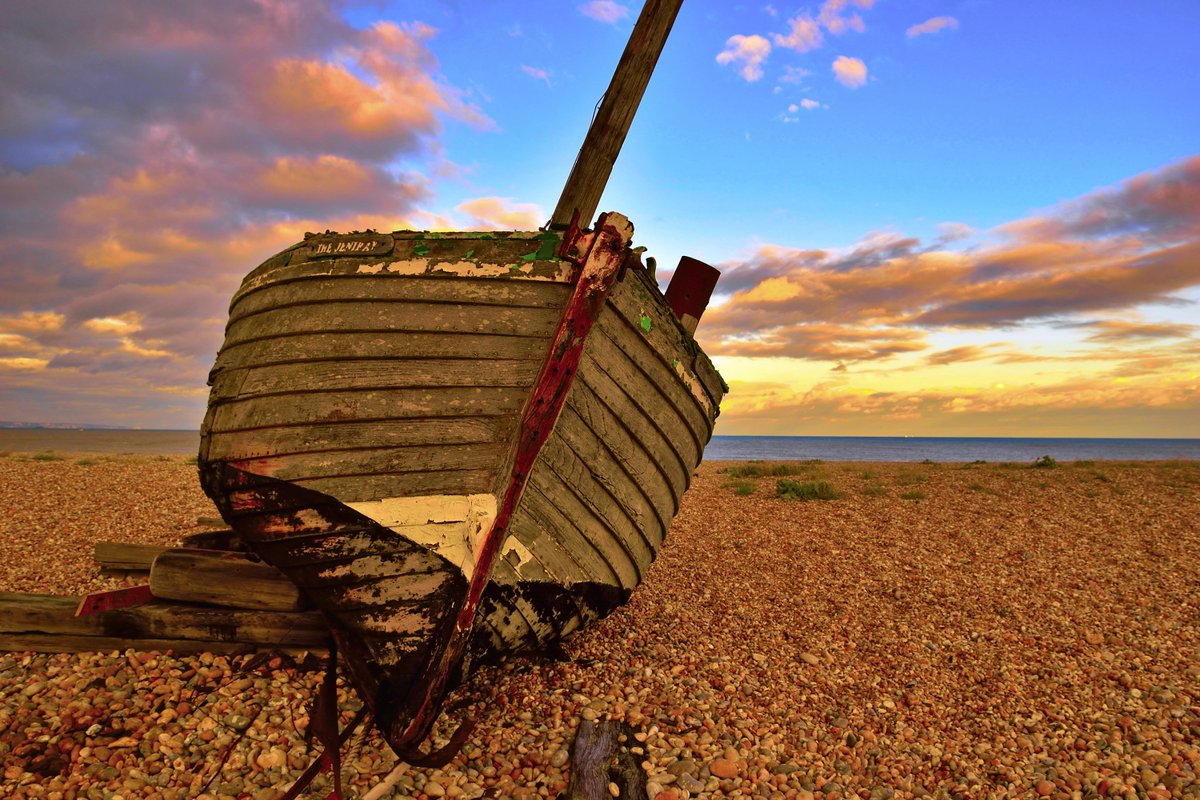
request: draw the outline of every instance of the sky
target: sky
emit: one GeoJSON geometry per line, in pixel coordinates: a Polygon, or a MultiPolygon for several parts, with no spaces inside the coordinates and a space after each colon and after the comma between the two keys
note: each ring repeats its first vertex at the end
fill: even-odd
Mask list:
{"type": "MultiPolygon", "coordinates": [[[[831,0],[809,3],[686,0],[600,204],[628,215],[664,278],[682,254],[716,265],[724,275],[696,335],[730,385],[717,434],[777,435],[1200,437],[1200,47],[1200,4],[1191,1],[1034,3],[1021,0],[831,0]]],[[[246,272],[312,230],[533,229],[546,222],[641,7],[637,2],[226,0],[192,3],[9,0],[0,29],[0,379],[0,420],[196,429],[205,411],[207,374],[222,339],[229,298],[246,272]]]]}

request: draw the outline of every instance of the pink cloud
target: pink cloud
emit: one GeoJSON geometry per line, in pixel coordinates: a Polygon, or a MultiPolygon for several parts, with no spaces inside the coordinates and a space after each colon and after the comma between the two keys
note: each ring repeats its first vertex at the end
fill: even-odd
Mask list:
{"type": "Polygon", "coordinates": [[[729,38],[723,51],[717,55],[716,60],[719,64],[733,64],[738,67],[739,74],[748,82],[755,82],[763,76],[762,64],[771,52],[771,43],[765,38],[758,35],[747,36],[738,34],[729,38]]]}
{"type": "Polygon", "coordinates": [[[480,230],[536,230],[545,222],[547,215],[535,204],[514,202],[511,198],[489,197],[479,197],[461,203],[454,209],[467,215],[472,222],[465,228],[480,230]]]}
{"type": "Polygon", "coordinates": [[[912,26],[907,29],[906,34],[907,38],[915,38],[922,35],[931,34],[935,33],[945,28],[958,28],[958,21],[954,17],[946,16],[938,16],[912,26]]]}
{"type": "Polygon", "coordinates": [[[203,377],[220,342],[228,298],[243,275],[266,256],[300,239],[306,230],[408,227],[423,216],[419,206],[429,195],[424,176],[441,168],[438,138],[448,120],[486,129],[493,123],[441,77],[427,42],[437,33],[426,24],[383,22],[361,29],[346,24],[333,0],[301,0],[291,3],[221,0],[216,4],[165,4],[144,0],[108,6],[15,8],[5,19],[6,45],[0,52],[0,267],[5,291],[0,299],[0,329],[11,361],[0,365],[5,404],[40,396],[46,409],[61,403],[62,419],[89,420],[69,412],[79,393],[138,393],[154,402],[130,404],[155,417],[188,408],[197,423],[203,408],[203,377]],[[397,171],[398,161],[412,165],[413,172],[397,171]],[[22,369],[11,384],[7,367],[22,369]]]}
{"type": "Polygon", "coordinates": [[[873,5],[875,0],[827,0],[821,7],[818,19],[821,25],[832,34],[840,35],[849,30],[860,32],[865,31],[865,24],[861,16],[856,12],[845,13],[847,8],[854,6],[868,11],[873,5]]]}
{"type": "Polygon", "coordinates": [[[631,14],[628,7],[612,0],[592,0],[579,7],[579,11],[584,15],[598,21],[611,24],[626,18],[631,14]]]}
{"type": "MultiPolygon", "coordinates": [[[[1200,171],[1192,158],[1078,199],[1036,217],[1000,226],[1009,239],[959,252],[923,246],[919,240],[888,232],[873,234],[846,251],[801,250],[765,244],[750,258],[723,266],[722,288],[733,296],[707,313],[703,326],[710,351],[734,355],[775,355],[822,360],[886,358],[893,353],[926,349],[925,333],[930,330],[1014,326],[1050,320],[1084,320],[1094,328],[1093,341],[1181,336],[1195,342],[1192,326],[1101,323],[1086,320],[1089,315],[1129,312],[1148,303],[1179,303],[1178,293],[1200,285],[1200,233],[1187,210],[1197,200],[1200,171]]],[[[960,350],[930,357],[938,364],[981,355],[981,350],[960,350]]]]}
{"type": "Polygon", "coordinates": [[[520,68],[525,74],[531,77],[545,82],[548,87],[552,85],[547,71],[522,64],[520,68]]]}
{"type": "Polygon", "coordinates": [[[844,56],[840,56],[832,63],[832,69],[837,80],[844,85],[852,89],[861,87],[867,83],[868,71],[864,62],[856,58],[844,56]]]}
{"type": "Polygon", "coordinates": [[[823,36],[819,24],[808,16],[798,16],[789,20],[790,29],[786,35],[774,34],[772,38],[776,46],[787,48],[802,53],[818,48],[823,42],[823,36]]]}

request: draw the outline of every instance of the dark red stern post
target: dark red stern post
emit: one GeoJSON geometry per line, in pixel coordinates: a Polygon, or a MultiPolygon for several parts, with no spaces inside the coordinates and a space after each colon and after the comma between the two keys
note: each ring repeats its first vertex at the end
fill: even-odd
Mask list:
{"type": "Polygon", "coordinates": [[[682,256],[665,293],[665,298],[675,314],[689,334],[694,334],[697,325],[707,306],[721,273],[715,268],[694,258],[682,256]]]}

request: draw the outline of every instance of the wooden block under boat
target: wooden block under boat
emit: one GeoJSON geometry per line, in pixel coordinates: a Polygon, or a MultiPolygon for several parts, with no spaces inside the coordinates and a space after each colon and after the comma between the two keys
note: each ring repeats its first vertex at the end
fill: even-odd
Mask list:
{"type": "Polygon", "coordinates": [[[94,559],[103,570],[148,571],[156,557],[169,548],[161,546],[120,542],[101,541],[94,544],[94,559]]]}
{"type": "Polygon", "coordinates": [[[329,631],[317,612],[269,612],[229,609],[159,602],[77,617],[75,611],[80,598],[48,595],[2,593],[0,597],[0,650],[37,650],[45,652],[79,652],[134,648],[141,650],[173,650],[181,652],[246,652],[257,649],[278,649],[282,651],[326,649],[329,631]]]}
{"type": "Polygon", "coordinates": [[[153,596],[163,599],[212,604],[226,607],[272,611],[292,611],[304,608],[306,604],[296,586],[274,567],[251,559],[244,555],[223,551],[177,548],[165,550],[154,559],[149,581],[153,596]]]}

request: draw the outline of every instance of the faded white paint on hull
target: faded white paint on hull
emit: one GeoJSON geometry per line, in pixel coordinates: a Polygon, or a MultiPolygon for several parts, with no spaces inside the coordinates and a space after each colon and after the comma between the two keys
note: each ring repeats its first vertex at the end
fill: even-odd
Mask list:
{"type": "Polygon", "coordinates": [[[430,549],[461,569],[468,581],[473,574],[480,542],[496,517],[497,499],[493,494],[471,494],[467,495],[433,495],[410,497],[393,497],[361,502],[346,502],[347,506],[411,541],[430,549]]]}

